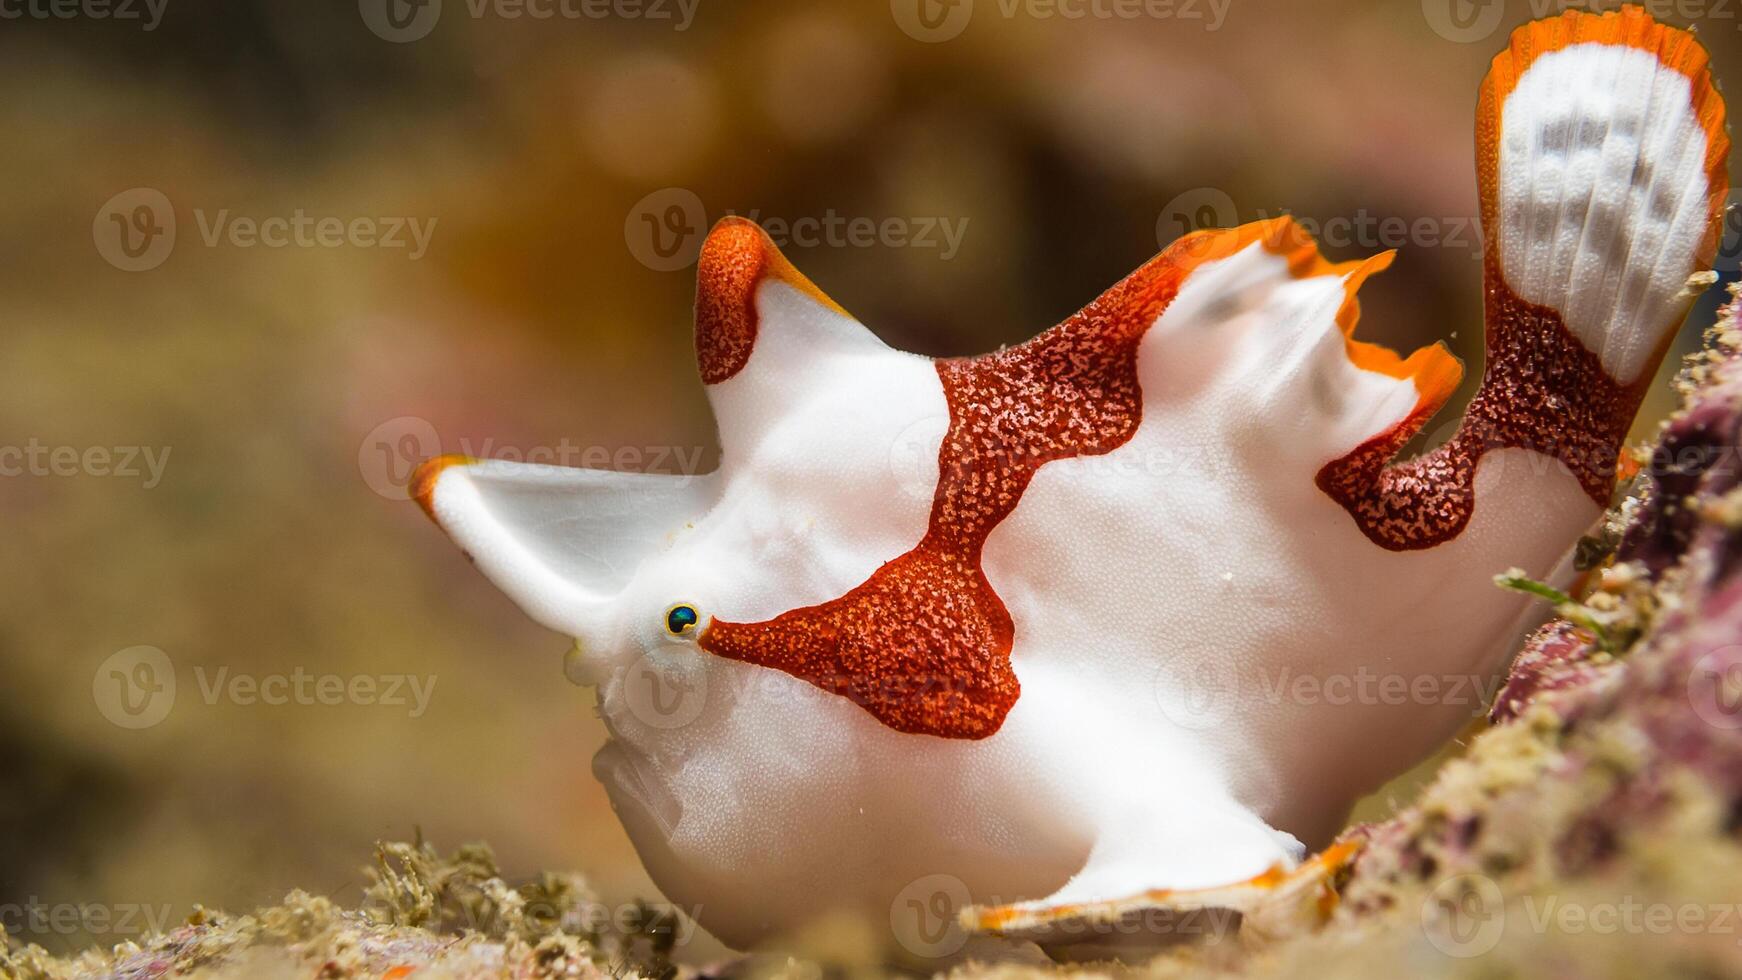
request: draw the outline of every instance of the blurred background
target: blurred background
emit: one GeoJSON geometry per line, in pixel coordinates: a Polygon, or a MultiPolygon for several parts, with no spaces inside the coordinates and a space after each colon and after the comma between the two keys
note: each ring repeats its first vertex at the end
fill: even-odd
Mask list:
{"type": "MultiPolygon", "coordinates": [[[[1362,336],[1407,350],[1442,338],[1467,361],[1466,398],[1480,375],[1480,268],[1472,155],[1476,88],[1509,28],[1551,9],[1545,1],[1183,0],[1125,7],[1112,0],[903,0],[809,5],[795,0],[334,0],[8,0],[0,5],[3,150],[0,154],[0,432],[5,556],[0,575],[0,910],[35,902],[247,909],[300,887],[353,900],[373,840],[423,834],[442,845],[487,839],[511,878],[546,867],[583,869],[610,898],[654,894],[587,767],[603,736],[588,694],[562,680],[563,639],[532,626],[403,496],[412,465],[437,451],[674,471],[712,468],[715,436],[690,352],[691,261],[706,225],[731,212],[764,218],[795,264],[890,343],[931,355],[967,355],[1025,339],[1069,314],[1188,228],[1296,213],[1343,259],[1401,247],[1398,264],[1366,288],[1362,336]],[[282,705],[228,686],[235,677],[284,684],[282,705]]],[[[1667,18],[1698,25],[1722,80],[1742,84],[1742,11],[1687,0],[1667,18]]],[[[128,938],[115,924],[22,935],[55,951],[128,938]]],[[[1407,792],[1407,779],[1363,805],[1379,816],[1407,792]]],[[[1709,296],[1683,338],[1685,350],[1711,317],[1709,296]]]]}

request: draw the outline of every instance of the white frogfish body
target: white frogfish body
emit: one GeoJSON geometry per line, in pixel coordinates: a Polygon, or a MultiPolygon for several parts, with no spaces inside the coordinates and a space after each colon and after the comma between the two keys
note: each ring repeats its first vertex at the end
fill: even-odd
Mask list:
{"type": "MultiPolygon", "coordinates": [[[[1419,760],[1482,712],[1529,610],[1490,581],[1510,565],[1548,579],[1608,503],[1623,438],[1719,238],[1729,142],[1704,53],[1691,37],[1632,9],[1601,15],[1576,12],[1524,27],[1495,61],[1478,106],[1478,161],[1485,246],[1486,364],[1478,396],[1439,448],[1413,459],[1395,459],[1458,386],[1461,365],[1437,344],[1405,358],[1355,339],[1358,286],[1391,258],[1331,264],[1289,219],[1187,235],[1070,319],[1022,345],[980,357],[937,361],[890,349],[795,271],[754,224],[729,218],[710,234],[700,258],[695,342],[723,444],[720,470],[702,477],[631,474],[440,457],[419,471],[416,496],[486,574],[543,624],[577,640],[570,673],[595,687],[611,737],[594,766],[655,882],[729,944],[745,947],[836,909],[899,920],[905,907],[970,907],[969,931],[1098,948],[1133,909],[1233,908],[1257,923],[1265,900],[1321,883],[1351,851],[1345,846],[1302,860],[1332,840],[1355,799],[1419,760]]],[[[919,930],[902,943],[920,957],[959,950],[965,934],[919,930]]]]}

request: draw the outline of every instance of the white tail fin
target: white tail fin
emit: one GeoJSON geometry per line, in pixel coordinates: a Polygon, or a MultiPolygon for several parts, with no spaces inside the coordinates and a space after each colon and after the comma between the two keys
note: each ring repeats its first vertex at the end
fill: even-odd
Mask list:
{"type": "Polygon", "coordinates": [[[1345,507],[1373,542],[1394,551],[1432,548],[1459,535],[1474,512],[1477,465],[1488,452],[1511,447],[1558,459],[1599,509],[1609,504],[1620,450],[1647,386],[1694,299],[1688,280],[1711,263],[1722,231],[1729,146],[1724,107],[1708,73],[1706,53],[1689,33],[1660,25],[1636,6],[1603,15],[1575,12],[1521,27],[1495,61],[1482,90],[1477,121],[1478,169],[1485,240],[1485,358],[1483,382],[1454,437],[1431,453],[1400,464],[1389,461],[1426,419],[1419,413],[1319,472],[1319,487],[1345,507]]]}
{"type": "Polygon", "coordinates": [[[1522,301],[1554,311],[1583,346],[1600,357],[1605,373],[1621,385],[1633,385],[1654,369],[1691,304],[1687,279],[1708,266],[1717,245],[1728,186],[1724,105],[1709,76],[1706,53],[1689,33],[1659,24],[1636,6],[1601,15],[1577,12],[1527,25],[1514,34],[1509,49],[1497,56],[1484,86],[1478,119],[1479,165],[1490,270],[1522,301]]]}

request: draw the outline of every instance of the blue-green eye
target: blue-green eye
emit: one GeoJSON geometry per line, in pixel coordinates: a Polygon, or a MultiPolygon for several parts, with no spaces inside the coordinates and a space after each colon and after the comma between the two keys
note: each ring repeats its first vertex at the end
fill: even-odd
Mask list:
{"type": "Polygon", "coordinates": [[[686,604],[679,604],[671,607],[666,614],[666,627],[669,633],[675,636],[685,635],[694,629],[699,621],[699,613],[693,606],[686,604]]]}

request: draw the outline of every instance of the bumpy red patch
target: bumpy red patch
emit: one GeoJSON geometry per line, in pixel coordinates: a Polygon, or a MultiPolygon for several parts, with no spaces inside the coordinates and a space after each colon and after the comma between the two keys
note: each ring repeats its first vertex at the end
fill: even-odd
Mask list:
{"type": "Polygon", "coordinates": [[[764,245],[766,235],[751,222],[728,220],[708,235],[698,259],[695,336],[698,364],[703,381],[711,385],[731,378],[747,364],[757,335],[757,318],[754,303],[756,288],[768,272],[771,248],[764,245]]]}
{"type": "Polygon", "coordinates": [[[1349,512],[1363,532],[1376,544],[1395,551],[1427,549],[1457,537],[1473,513],[1475,470],[1484,453],[1503,448],[1529,449],[1561,462],[1598,506],[1607,507],[1614,483],[1616,459],[1650,379],[1649,372],[1630,386],[1622,386],[1604,373],[1599,356],[1586,349],[1566,328],[1557,310],[1524,302],[1510,290],[1490,260],[1487,279],[1486,362],[1483,383],[1456,435],[1435,451],[1408,462],[1388,465],[1399,449],[1417,433],[1433,412],[1419,411],[1394,428],[1321,469],[1316,484],[1349,512]]]}
{"type": "Polygon", "coordinates": [[[720,656],[782,670],[855,701],[889,727],[904,732],[975,739],[994,734],[1020,694],[1010,660],[1014,634],[1011,617],[981,571],[981,552],[989,534],[1014,508],[1037,469],[1049,461],[1108,452],[1127,442],[1138,429],[1143,404],[1136,374],[1137,346],[1194,265],[1230,251],[1239,242],[1231,232],[1212,247],[1202,237],[1171,249],[1062,324],[1018,347],[975,358],[940,361],[936,365],[950,411],[950,424],[939,453],[940,473],[926,535],[913,549],[884,565],[863,584],[833,602],[793,610],[763,623],[739,624],[714,619],[699,639],[703,649],[720,656]]]}
{"type": "Polygon", "coordinates": [[[790,264],[760,227],[748,219],[732,216],[721,220],[706,238],[698,259],[695,334],[698,365],[704,383],[713,384],[728,380],[739,373],[749,361],[757,339],[759,323],[757,304],[758,290],[767,281],[779,281],[816,301],[819,305],[846,316],[845,312],[790,264]]]}

